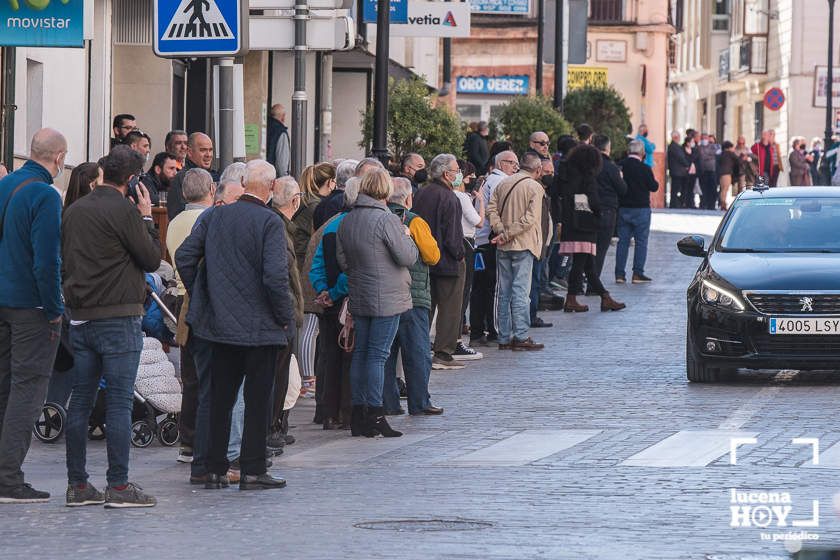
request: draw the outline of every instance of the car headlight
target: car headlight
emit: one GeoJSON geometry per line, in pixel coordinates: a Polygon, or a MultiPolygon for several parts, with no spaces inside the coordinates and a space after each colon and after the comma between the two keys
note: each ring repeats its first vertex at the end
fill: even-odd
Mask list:
{"type": "Polygon", "coordinates": [[[738,311],[743,311],[745,306],[741,298],[731,291],[721,287],[707,280],[703,280],[700,288],[701,299],[706,303],[738,311]]]}

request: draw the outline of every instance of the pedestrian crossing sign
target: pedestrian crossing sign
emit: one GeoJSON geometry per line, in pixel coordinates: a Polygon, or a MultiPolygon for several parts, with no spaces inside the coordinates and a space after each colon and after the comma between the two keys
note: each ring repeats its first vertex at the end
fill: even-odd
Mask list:
{"type": "Polygon", "coordinates": [[[243,54],[243,42],[242,31],[247,23],[247,14],[243,14],[242,0],[155,0],[155,52],[158,56],[169,57],[231,56],[243,54]]]}

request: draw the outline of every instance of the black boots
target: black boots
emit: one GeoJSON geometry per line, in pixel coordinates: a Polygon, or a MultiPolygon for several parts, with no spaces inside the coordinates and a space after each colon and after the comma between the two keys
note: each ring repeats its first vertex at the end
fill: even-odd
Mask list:
{"type": "Polygon", "coordinates": [[[392,429],[385,418],[383,406],[382,407],[368,408],[367,415],[367,431],[363,434],[367,437],[374,437],[381,434],[384,437],[400,437],[404,433],[392,429]]]}
{"type": "Polygon", "coordinates": [[[364,435],[366,428],[366,418],[367,410],[365,405],[353,405],[351,419],[351,435],[355,437],[364,435]]]}

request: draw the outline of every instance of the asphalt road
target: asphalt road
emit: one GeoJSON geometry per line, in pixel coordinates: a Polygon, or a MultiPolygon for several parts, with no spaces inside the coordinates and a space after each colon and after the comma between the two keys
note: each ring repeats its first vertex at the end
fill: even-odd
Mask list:
{"type": "MultiPolygon", "coordinates": [[[[417,559],[440,558],[475,559],[562,558],[591,559],[788,558],[783,540],[795,533],[806,542],[788,541],[788,548],[840,548],[840,522],[832,504],[840,471],[840,442],[836,406],[840,390],[836,372],[742,372],[734,381],[712,386],[688,384],[684,373],[685,288],[698,262],[678,254],[674,246],[681,232],[712,232],[719,214],[658,213],[646,272],[656,281],[646,286],[614,286],[611,257],[605,268],[604,282],[629,309],[608,314],[595,311],[585,314],[542,313],[555,327],[531,332],[548,347],[540,353],[485,352],[485,358],[457,372],[434,372],[431,387],[434,403],[447,408],[443,417],[395,418],[392,423],[407,434],[404,438],[367,440],[311,425],[312,401],[302,401],[292,415],[298,441],[276,460],[273,472],[288,479],[287,489],[267,492],[206,491],[187,485],[188,468],[175,462],[177,449],[158,446],[132,450],[131,478],[159,499],[156,509],[128,511],[64,507],[65,472],[63,447],[34,443],[24,468],[31,483],[54,494],[50,504],[0,507],[0,559],[51,557],[67,554],[80,558],[166,558],[417,559]],[[731,464],[731,438],[756,438],[737,448],[737,464],[731,464]],[[819,465],[813,465],[813,445],[793,438],[819,438],[819,465]],[[731,527],[734,507],[736,519],[751,525],[731,527]]],[[[88,452],[93,483],[104,487],[104,444],[92,441],[88,452]]]]}

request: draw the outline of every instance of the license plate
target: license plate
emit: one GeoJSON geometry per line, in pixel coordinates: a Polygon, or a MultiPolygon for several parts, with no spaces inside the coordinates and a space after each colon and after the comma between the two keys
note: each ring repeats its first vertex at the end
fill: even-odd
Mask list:
{"type": "Polygon", "coordinates": [[[840,335],[840,317],[824,317],[788,318],[780,317],[778,318],[770,318],[769,323],[769,334],[774,335],[840,335]]]}

